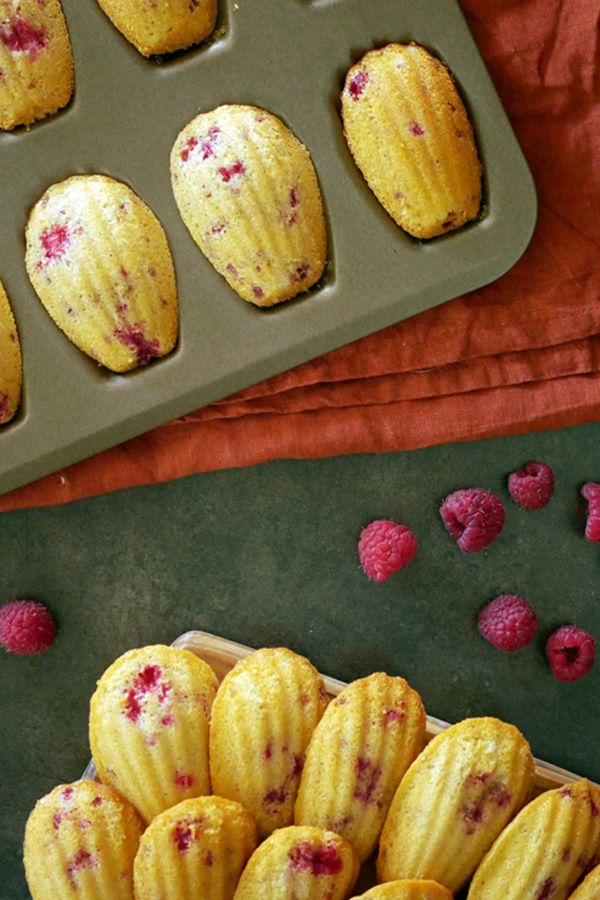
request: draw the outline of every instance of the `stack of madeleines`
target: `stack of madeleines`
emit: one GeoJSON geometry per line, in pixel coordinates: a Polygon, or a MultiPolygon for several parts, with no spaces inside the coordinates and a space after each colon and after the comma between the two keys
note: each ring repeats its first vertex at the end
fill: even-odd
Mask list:
{"type": "Polygon", "coordinates": [[[494,718],[472,718],[446,729],[424,748],[426,716],[421,699],[403,678],[376,673],[352,683],[329,703],[322,678],[309,661],[286,648],[260,649],[236,664],[219,686],[213,670],[193,653],[160,645],[125,652],[103,675],[91,700],[90,741],[100,780],[61,785],[37,803],[26,825],[24,852],[26,876],[34,900],[75,897],[114,900],[342,900],[352,896],[361,865],[377,849],[378,885],[360,896],[365,900],[447,900],[470,881],[469,900],[561,900],[570,896],[583,900],[600,897],[600,789],[584,779],[544,793],[528,804],[534,781],[534,763],[528,743],[515,727],[494,718]]]}

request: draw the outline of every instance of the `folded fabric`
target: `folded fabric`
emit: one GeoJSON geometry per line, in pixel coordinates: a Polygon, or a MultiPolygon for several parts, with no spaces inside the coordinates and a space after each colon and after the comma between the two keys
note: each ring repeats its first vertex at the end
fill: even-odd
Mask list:
{"type": "Polygon", "coordinates": [[[463,8],[533,172],[539,195],[539,220],[531,245],[519,263],[498,282],[326,355],[1,498],[0,509],[60,502],[133,485],[170,479],[197,472],[286,457],[296,458],[414,448],[436,443],[578,424],[600,418],[600,261],[598,251],[600,192],[600,107],[597,102],[596,47],[600,0],[539,0],[508,4],[503,0],[464,0],[463,8]]]}

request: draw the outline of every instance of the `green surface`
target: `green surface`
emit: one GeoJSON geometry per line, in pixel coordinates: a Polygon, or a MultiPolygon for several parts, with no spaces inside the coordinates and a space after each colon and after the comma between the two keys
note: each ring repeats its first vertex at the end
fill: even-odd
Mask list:
{"type": "Polygon", "coordinates": [[[597,722],[600,664],[581,682],[562,685],[551,676],[543,652],[543,640],[555,627],[572,621],[600,637],[600,549],[584,540],[585,506],[578,493],[582,482],[600,478],[600,424],[581,428],[396,454],[354,456],[320,461],[276,462],[252,468],[199,475],[170,484],[127,491],[58,508],[18,512],[0,515],[1,576],[0,603],[19,596],[45,600],[61,626],[58,640],[48,652],[36,658],[0,657],[1,697],[0,899],[13,900],[27,896],[21,871],[20,850],[24,821],[35,800],[58,783],[78,778],[88,760],[87,709],[97,676],[123,650],[150,642],[170,642],[185,629],[204,629],[252,645],[285,644],[308,655],[321,670],[346,680],[380,669],[406,676],[422,694],[429,713],[451,721],[470,715],[496,714],[521,726],[538,756],[600,781],[600,757],[597,722]],[[479,554],[463,555],[446,534],[436,513],[440,499],[457,487],[482,485],[506,498],[505,475],[532,457],[552,465],[557,483],[555,498],[545,510],[526,513],[508,502],[506,527],[494,545],[479,554]],[[369,582],[357,567],[356,540],[361,527],[375,517],[391,517],[412,527],[421,543],[414,563],[381,586],[369,582]],[[504,654],[486,645],[474,626],[480,606],[500,592],[519,592],[532,602],[542,624],[537,642],[517,654],[504,654]]]}

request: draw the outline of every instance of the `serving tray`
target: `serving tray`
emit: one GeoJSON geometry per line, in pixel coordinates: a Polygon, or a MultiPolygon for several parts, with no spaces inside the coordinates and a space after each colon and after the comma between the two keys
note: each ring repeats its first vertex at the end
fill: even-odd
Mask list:
{"type": "Polygon", "coordinates": [[[456,0],[222,0],[218,28],[210,40],[191,50],[158,60],[145,60],[114,28],[94,0],[62,0],[75,56],[76,93],[68,109],[26,130],[0,134],[0,273],[14,308],[24,352],[24,398],[14,422],[0,429],[0,494],[341,345],[494,280],[518,260],[529,240],[535,223],[536,199],[531,175],[456,0]],[[309,148],[321,183],[329,229],[329,262],[321,282],[306,295],[267,311],[241,301],[198,250],[181,221],[171,192],[168,155],[178,132],[198,112],[232,101],[262,106],[279,116],[309,148]],[[102,172],[128,183],[157,214],[167,232],[175,262],[181,307],[180,341],[174,354],[122,377],[99,367],[69,343],[46,314],[29,283],[24,268],[24,228],[29,210],[48,185],[76,173],[102,172]],[[471,115],[484,171],[484,208],[479,221],[430,242],[418,242],[401,231],[378,203],[355,166],[344,141],[339,114],[339,96],[346,70],[365,52],[392,41],[422,43],[449,64],[471,115]]]}

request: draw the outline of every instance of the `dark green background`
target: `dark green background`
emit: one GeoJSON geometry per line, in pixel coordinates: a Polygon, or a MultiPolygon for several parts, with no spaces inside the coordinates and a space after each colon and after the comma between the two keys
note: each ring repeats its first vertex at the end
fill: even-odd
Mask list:
{"type": "Polygon", "coordinates": [[[600,637],[600,547],[584,541],[585,505],[578,492],[583,481],[600,479],[600,424],[580,428],[393,454],[355,456],[318,461],[275,462],[247,469],[200,475],[169,484],[135,489],[62,507],[0,514],[1,579],[0,603],[18,597],[44,600],[55,613],[60,630],[55,646],[37,658],[0,657],[1,720],[0,900],[27,898],[20,858],[23,825],[36,799],[57,784],[78,778],[88,760],[87,709],[96,678],[122,650],[152,642],[170,642],[185,629],[202,628],[251,645],[285,644],[309,656],[322,671],[346,680],[380,669],[404,675],[422,693],[428,713],[452,721],[476,714],[496,714],[521,726],[537,755],[600,781],[598,728],[600,665],[577,684],[559,684],[546,665],[543,640],[557,626],[572,622],[600,637]],[[505,530],[491,547],[478,554],[462,554],[445,532],[436,511],[442,498],[453,489],[476,485],[491,489],[508,502],[505,530]],[[368,581],[357,565],[356,542],[361,527],[376,517],[390,517],[409,525],[419,538],[419,552],[411,566],[379,586],[368,581]],[[527,596],[540,618],[540,635],[533,645],[515,654],[503,654],[483,642],[474,625],[479,607],[502,591],[527,596]],[[527,513],[507,500],[506,474],[533,457],[552,465],[556,478],[555,498],[545,510],[527,513]]]}

